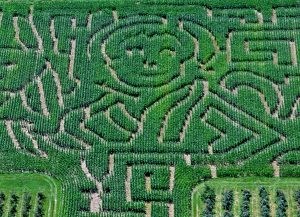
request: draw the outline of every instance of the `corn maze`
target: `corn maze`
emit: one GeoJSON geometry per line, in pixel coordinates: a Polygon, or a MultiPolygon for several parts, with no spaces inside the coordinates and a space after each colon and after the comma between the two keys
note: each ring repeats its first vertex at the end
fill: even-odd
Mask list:
{"type": "MultiPolygon", "coordinates": [[[[233,177],[232,184],[241,177],[267,177],[285,182],[286,177],[294,177],[296,184],[300,181],[300,4],[298,0],[250,1],[195,1],[171,0],[85,1],[50,1],[0,2],[0,136],[1,140],[0,159],[0,172],[13,174],[26,173],[47,175],[61,184],[62,192],[55,196],[61,206],[53,216],[64,217],[96,216],[127,217],[171,217],[212,216],[203,212],[200,200],[196,216],[192,207],[192,193],[196,186],[211,179],[216,180],[233,177]]],[[[280,189],[269,192],[285,207],[285,198],[294,198],[280,189]]],[[[300,184],[291,195],[298,191],[298,209],[295,199],[292,217],[300,217],[300,184]]],[[[268,196],[268,183],[260,194],[268,196]]],[[[232,198],[229,187],[223,197],[232,198]]],[[[263,211],[250,216],[266,216],[263,211]]],[[[281,210],[277,216],[284,217],[286,212],[281,210]]],[[[257,202],[257,210],[261,210],[262,203],[257,202]]],[[[271,213],[274,217],[277,211],[271,207],[271,213]]],[[[243,199],[250,200],[246,191],[243,199]]],[[[241,208],[235,208],[237,217],[241,208]]]]}

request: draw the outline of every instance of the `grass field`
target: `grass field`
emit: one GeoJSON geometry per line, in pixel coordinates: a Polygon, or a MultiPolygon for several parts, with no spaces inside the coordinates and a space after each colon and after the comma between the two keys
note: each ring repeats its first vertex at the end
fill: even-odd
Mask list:
{"type": "MultiPolygon", "coordinates": [[[[194,189],[204,181],[216,187],[217,199],[216,214],[220,216],[223,211],[220,201],[222,188],[231,185],[225,183],[230,178],[236,178],[234,193],[227,189],[225,194],[227,210],[236,192],[246,187],[254,194],[251,198],[251,211],[255,217],[274,215],[274,194],[281,205],[279,212],[283,212],[292,197],[287,191],[299,185],[300,170],[300,0],[245,1],[199,0],[82,0],[50,0],[0,1],[0,173],[13,175],[0,176],[0,187],[11,200],[4,206],[6,212],[29,198],[40,198],[37,207],[43,206],[47,211],[43,216],[72,217],[190,217],[197,207],[191,196],[194,189]],[[258,189],[261,196],[257,196],[258,190],[250,180],[265,180],[266,189],[258,189]],[[277,185],[285,186],[281,191],[269,190],[277,185]],[[46,196],[45,204],[39,195],[39,190],[46,196]],[[258,202],[264,211],[260,214],[257,209],[258,202]],[[12,196],[15,189],[18,195],[12,196]]],[[[212,205],[213,194],[211,189],[205,189],[206,204],[212,205]]],[[[299,217],[294,204],[288,211],[291,217],[299,217]]],[[[248,193],[243,193],[244,200],[243,209],[247,210],[248,193]]],[[[237,199],[234,208],[235,215],[241,202],[237,199]]]]}
{"type": "Polygon", "coordinates": [[[195,188],[192,195],[192,210],[194,217],[203,216],[202,213],[204,209],[204,204],[201,200],[201,194],[203,193],[205,185],[209,186],[215,190],[216,194],[215,216],[224,216],[224,209],[222,209],[222,194],[227,190],[232,190],[234,195],[234,201],[232,209],[232,214],[235,216],[240,216],[241,211],[242,195],[242,190],[249,190],[252,195],[250,202],[250,210],[251,216],[261,216],[260,210],[259,193],[259,187],[264,186],[267,190],[269,194],[270,198],[271,216],[275,216],[277,207],[276,200],[276,190],[281,190],[285,194],[288,204],[288,208],[286,212],[286,216],[297,216],[298,209],[296,201],[294,197],[296,191],[299,191],[300,187],[300,182],[298,178],[285,178],[279,179],[273,178],[252,177],[248,178],[223,178],[209,181],[203,183],[195,188]]]}
{"type": "Polygon", "coordinates": [[[58,213],[62,207],[61,198],[61,193],[60,184],[56,181],[49,177],[45,175],[33,174],[25,174],[0,174],[0,192],[4,193],[5,197],[4,205],[3,212],[4,210],[3,216],[14,216],[10,214],[9,215],[11,207],[10,200],[10,196],[14,194],[19,197],[17,205],[17,211],[16,216],[24,216],[22,212],[24,208],[24,196],[27,192],[31,197],[30,203],[29,216],[32,217],[36,216],[37,197],[38,193],[44,194],[45,198],[42,208],[43,210],[43,216],[48,217],[52,217],[59,216],[58,213]]]}

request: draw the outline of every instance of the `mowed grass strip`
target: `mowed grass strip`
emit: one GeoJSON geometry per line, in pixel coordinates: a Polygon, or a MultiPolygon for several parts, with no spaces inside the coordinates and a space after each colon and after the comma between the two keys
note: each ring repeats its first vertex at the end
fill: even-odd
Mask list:
{"type": "Polygon", "coordinates": [[[25,192],[31,196],[31,208],[29,212],[29,216],[35,216],[35,214],[37,203],[37,197],[38,193],[42,193],[45,197],[43,204],[44,217],[54,217],[59,216],[60,210],[62,207],[62,202],[60,199],[62,198],[60,184],[58,181],[53,179],[48,176],[39,174],[0,174],[0,192],[3,192],[5,194],[4,209],[4,216],[8,216],[11,208],[11,197],[14,193],[18,198],[17,207],[17,212],[16,216],[22,216],[22,212],[25,192]]]}
{"type": "Polygon", "coordinates": [[[224,210],[222,210],[222,193],[228,190],[233,190],[234,194],[234,200],[233,204],[232,213],[236,216],[240,216],[241,211],[242,197],[243,190],[249,190],[251,194],[250,203],[250,210],[251,216],[259,217],[261,214],[260,210],[260,206],[259,187],[264,186],[267,190],[269,195],[270,201],[270,213],[272,217],[276,215],[277,202],[276,204],[276,191],[281,190],[284,194],[288,203],[288,207],[286,213],[288,217],[296,216],[297,209],[294,197],[295,192],[300,189],[300,178],[274,178],[252,177],[248,177],[246,178],[221,178],[212,180],[205,182],[197,186],[194,190],[192,196],[192,216],[197,217],[204,216],[202,215],[205,205],[201,199],[201,195],[203,191],[205,185],[206,185],[215,190],[216,196],[216,202],[214,211],[216,216],[223,216],[224,210]]]}

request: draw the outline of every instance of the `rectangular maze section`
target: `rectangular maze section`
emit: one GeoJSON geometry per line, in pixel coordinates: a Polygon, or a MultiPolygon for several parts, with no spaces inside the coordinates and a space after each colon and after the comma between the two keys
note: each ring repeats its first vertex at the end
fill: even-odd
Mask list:
{"type": "Polygon", "coordinates": [[[201,184],[194,189],[192,199],[193,209],[192,207],[193,217],[201,217],[210,216],[210,214],[217,216],[240,216],[244,217],[275,216],[285,216],[294,217],[299,216],[300,208],[300,182],[299,178],[284,178],[280,179],[272,178],[263,178],[254,177],[250,178],[224,178],[208,181],[201,184]]]}
{"type": "Polygon", "coordinates": [[[15,217],[19,216],[26,217],[58,217],[59,206],[57,196],[59,190],[57,187],[58,183],[52,179],[47,176],[36,174],[0,174],[0,217],[15,217]]]}

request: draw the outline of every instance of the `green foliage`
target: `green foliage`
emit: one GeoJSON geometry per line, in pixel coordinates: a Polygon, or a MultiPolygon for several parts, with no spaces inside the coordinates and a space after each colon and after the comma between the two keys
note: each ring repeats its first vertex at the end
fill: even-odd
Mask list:
{"type": "Polygon", "coordinates": [[[242,193],[242,202],[240,214],[241,217],[248,217],[252,216],[250,214],[250,200],[252,196],[251,195],[251,194],[249,190],[243,190],[242,193]]]}
{"type": "Polygon", "coordinates": [[[269,194],[265,188],[261,186],[259,189],[260,202],[260,206],[261,216],[264,217],[269,217],[270,215],[270,211],[269,198],[269,194]]]}
{"type": "Polygon", "coordinates": [[[61,205],[60,187],[58,182],[45,175],[33,174],[0,174],[0,184],[1,188],[0,199],[0,216],[7,216],[8,213],[10,217],[11,216],[17,216],[28,217],[33,215],[38,210],[40,216],[56,216],[60,209],[61,205]]]}
{"type": "Polygon", "coordinates": [[[223,216],[238,216],[242,217],[259,216],[269,216],[273,215],[272,213],[277,216],[285,216],[291,213],[294,217],[298,213],[298,209],[293,201],[295,201],[297,197],[299,189],[299,178],[273,178],[251,177],[241,177],[239,178],[220,178],[204,181],[193,190],[192,201],[192,216],[202,215],[207,209],[207,203],[205,198],[215,198],[215,200],[211,199],[207,200],[209,202],[214,201],[213,207],[210,211],[210,215],[216,216],[220,214],[223,216]]]}
{"type": "Polygon", "coordinates": [[[277,201],[276,199],[277,204],[276,215],[278,217],[286,217],[287,215],[286,211],[287,211],[288,206],[287,201],[283,192],[279,190],[277,190],[276,193],[277,201]]]}
{"type": "Polygon", "coordinates": [[[294,195],[294,200],[296,201],[297,209],[297,217],[299,217],[300,215],[300,190],[297,190],[294,195]]]}
{"type": "Polygon", "coordinates": [[[32,206],[31,203],[32,197],[29,193],[25,193],[23,197],[23,201],[22,216],[25,217],[29,217],[29,213],[32,206]]]}
{"type": "Polygon", "coordinates": [[[15,194],[13,193],[10,198],[10,209],[8,215],[10,217],[15,217],[17,213],[17,208],[19,201],[19,197],[15,194]]]}
{"type": "Polygon", "coordinates": [[[2,191],[0,194],[0,216],[2,217],[4,213],[4,208],[6,197],[4,193],[2,191]]]}
{"type": "Polygon", "coordinates": [[[213,210],[214,210],[216,198],[216,195],[214,189],[210,188],[209,186],[205,186],[204,189],[204,190],[201,196],[201,200],[205,203],[205,210],[203,210],[202,215],[202,216],[207,217],[212,217],[214,214],[213,210]]]}
{"type": "Polygon", "coordinates": [[[232,190],[230,191],[225,191],[223,194],[222,203],[222,207],[225,212],[224,213],[224,217],[233,217],[232,209],[233,207],[234,199],[234,195],[232,190]]]}
{"type": "Polygon", "coordinates": [[[39,192],[37,195],[37,202],[36,209],[34,215],[36,217],[43,217],[45,214],[44,207],[45,195],[39,192]]]}
{"type": "MultiPolygon", "coordinates": [[[[84,216],[143,216],[147,215],[180,217],[191,216],[191,192],[196,185],[212,177],[244,177],[253,176],[268,177],[272,176],[299,177],[300,104],[299,37],[299,3],[292,0],[252,1],[157,0],[45,1],[30,1],[0,1],[0,103],[1,173],[23,173],[46,174],[63,183],[63,194],[64,206],[52,215],[62,217],[84,216]]],[[[22,206],[22,215],[27,216],[33,208],[36,216],[48,216],[47,208],[51,195],[40,191],[23,195],[17,192],[14,199],[7,194],[0,198],[0,217],[4,210],[4,201],[9,199],[11,216],[15,215],[17,207],[22,206]]],[[[204,216],[212,216],[215,212],[217,190],[207,186],[203,193],[202,201],[205,205],[204,216]]],[[[226,217],[233,216],[233,204],[236,199],[234,190],[226,189],[223,194],[221,207],[226,217]]],[[[269,217],[270,207],[267,189],[260,188],[262,216],[269,217]]],[[[249,203],[252,192],[244,189],[240,216],[250,216],[249,203]]],[[[278,216],[284,216],[286,205],[283,194],[277,191],[278,216]]]]}

